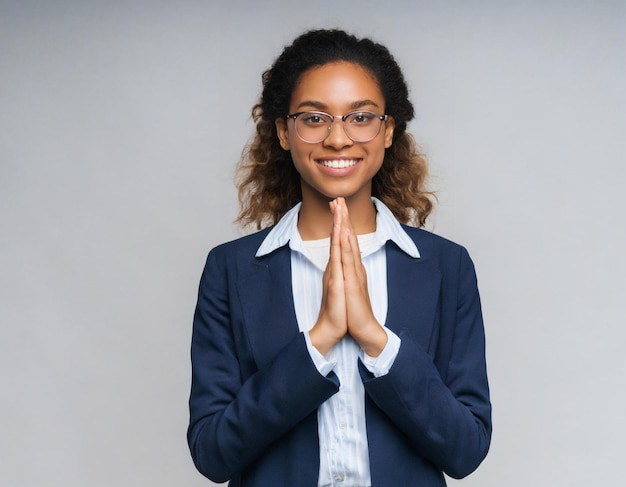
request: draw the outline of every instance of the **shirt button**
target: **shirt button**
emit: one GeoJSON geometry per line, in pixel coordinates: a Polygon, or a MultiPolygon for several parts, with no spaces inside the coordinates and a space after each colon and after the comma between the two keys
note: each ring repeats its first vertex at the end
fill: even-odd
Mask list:
{"type": "Polygon", "coordinates": [[[339,482],[343,482],[344,479],[343,476],[336,476],[335,479],[335,481],[339,482]]]}

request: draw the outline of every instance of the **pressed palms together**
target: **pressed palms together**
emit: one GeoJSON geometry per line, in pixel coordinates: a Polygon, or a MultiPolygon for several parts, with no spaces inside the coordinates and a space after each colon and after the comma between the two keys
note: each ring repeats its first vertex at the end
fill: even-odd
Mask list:
{"type": "Polygon", "coordinates": [[[343,198],[337,198],[329,203],[333,217],[333,225],[330,240],[330,258],[323,276],[323,293],[319,317],[310,334],[312,343],[322,354],[326,354],[332,347],[348,333],[352,336],[366,354],[375,357],[380,354],[387,342],[387,336],[382,327],[373,314],[367,287],[367,277],[361,258],[357,237],[352,226],[347,206],[343,198]]]}

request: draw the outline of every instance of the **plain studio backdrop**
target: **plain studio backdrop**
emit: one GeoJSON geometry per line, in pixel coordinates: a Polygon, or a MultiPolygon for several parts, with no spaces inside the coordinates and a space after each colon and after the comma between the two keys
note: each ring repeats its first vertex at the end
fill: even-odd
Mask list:
{"type": "Polygon", "coordinates": [[[242,234],[232,223],[238,211],[233,168],[253,130],[249,112],[260,92],[262,72],[296,35],[308,28],[340,27],[387,44],[404,69],[418,114],[410,128],[430,160],[440,205],[428,228],[466,246],[475,260],[483,301],[494,414],[492,451],[476,473],[451,485],[508,487],[618,485],[626,449],[626,331],[626,236],[624,226],[626,163],[626,1],[278,1],[95,1],[0,0],[0,485],[5,486],[211,486],[193,467],[185,440],[190,379],[189,344],[198,280],[209,248],[242,234]]]}

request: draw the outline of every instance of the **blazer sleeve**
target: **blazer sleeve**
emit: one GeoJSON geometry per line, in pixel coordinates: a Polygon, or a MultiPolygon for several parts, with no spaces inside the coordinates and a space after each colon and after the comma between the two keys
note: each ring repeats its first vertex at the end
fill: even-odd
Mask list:
{"type": "MultiPolygon", "coordinates": [[[[299,333],[279,351],[269,364],[251,372],[243,369],[240,359],[246,345],[233,330],[233,314],[240,313],[233,284],[237,277],[228,264],[228,255],[214,249],[209,255],[200,283],[197,305],[194,316],[191,352],[192,366],[192,385],[189,403],[190,421],[187,436],[192,457],[198,470],[213,481],[224,482],[243,470],[260,456],[268,446],[282,437],[338,390],[338,380],[332,372],[327,378],[320,375],[309,356],[303,335],[299,333]]],[[[267,317],[268,331],[272,326],[272,317],[267,317]]]]}
{"type": "Polygon", "coordinates": [[[439,364],[405,331],[400,332],[401,346],[395,361],[387,375],[375,379],[361,363],[360,370],[366,392],[374,402],[409,439],[415,450],[453,478],[461,478],[474,471],[488,453],[491,435],[491,410],[485,360],[485,342],[481,307],[474,266],[466,250],[459,246],[457,263],[446,270],[440,294],[440,339],[435,355],[446,357],[444,364],[439,364]]]}

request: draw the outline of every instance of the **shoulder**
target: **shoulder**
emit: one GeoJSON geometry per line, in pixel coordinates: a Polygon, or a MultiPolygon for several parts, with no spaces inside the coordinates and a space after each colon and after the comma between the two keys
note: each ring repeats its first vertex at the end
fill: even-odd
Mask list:
{"type": "Polygon", "coordinates": [[[253,233],[221,244],[215,247],[210,251],[209,256],[213,255],[215,256],[224,258],[230,256],[238,257],[247,256],[254,256],[259,247],[272,228],[270,227],[253,233]]]}
{"type": "Polygon", "coordinates": [[[468,267],[473,268],[472,260],[466,248],[460,244],[426,230],[405,225],[401,225],[409,237],[413,240],[417,247],[422,261],[427,261],[435,265],[445,268],[459,268],[468,267]]]}
{"type": "Polygon", "coordinates": [[[464,249],[463,246],[446,238],[423,229],[417,228],[402,224],[403,229],[415,243],[421,253],[423,248],[424,251],[454,252],[458,252],[464,249]]]}
{"type": "Polygon", "coordinates": [[[210,250],[206,259],[203,274],[203,280],[217,281],[228,280],[240,275],[245,274],[260,263],[255,255],[265,236],[269,233],[269,229],[265,229],[258,232],[235,239],[218,245],[210,250]]]}

